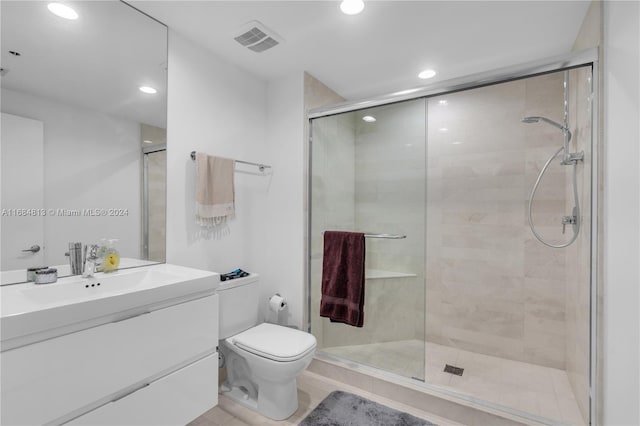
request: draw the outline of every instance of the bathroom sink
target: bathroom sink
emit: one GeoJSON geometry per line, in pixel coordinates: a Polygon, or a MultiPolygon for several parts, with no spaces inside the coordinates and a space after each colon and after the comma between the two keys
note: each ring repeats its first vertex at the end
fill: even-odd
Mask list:
{"type": "Polygon", "coordinates": [[[158,286],[181,281],[180,276],[153,269],[142,269],[144,270],[122,271],[123,273],[98,274],[94,277],[89,278],[73,277],[63,279],[52,285],[38,285],[30,283],[18,291],[27,298],[27,303],[38,304],[45,306],[52,304],[67,303],[79,300],[100,298],[135,291],[142,287],[158,286]]]}
{"type": "MultiPolygon", "coordinates": [[[[26,270],[24,269],[20,269],[16,270],[4,270],[0,271],[0,285],[9,285],[19,283],[23,283],[27,281],[26,270]]],[[[119,267],[123,269],[157,264],[158,262],[125,257],[121,257],[119,267]]],[[[48,266],[57,269],[58,277],[64,277],[71,276],[70,265],[69,264],[55,265],[46,265],[48,266]]],[[[42,266],[41,264],[36,266],[42,266]]]]}
{"type": "Polygon", "coordinates": [[[70,328],[87,327],[118,320],[156,309],[169,302],[174,303],[181,298],[186,300],[215,292],[219,282],[218,274],[210,272],[168,264],[157,264],[107,273],[96,273],[94,277],[86,278],[75,276],[60,279],[55,283],[37,285],[33,283],[25,283],[1,286],[1,328],[2,350],[12,347],[17,339],[23,344],[25,339],[37,341],[57,334],[69,332],[70,328]]]}

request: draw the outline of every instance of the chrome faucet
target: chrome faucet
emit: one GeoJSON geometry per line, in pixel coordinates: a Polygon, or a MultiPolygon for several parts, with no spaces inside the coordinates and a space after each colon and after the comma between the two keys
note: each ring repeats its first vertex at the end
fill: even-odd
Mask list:
{"type": "Polygon", "coordinates": [[[97,251],[98,253],[98,245],[90,245],[87,251],[87,245],[84,250],[89,252],[86,255],[85,262],[83,268],[82,277],[85,278],[89,277],[93,277],[96,271],[96,266],[98,258],[97,251]]]}

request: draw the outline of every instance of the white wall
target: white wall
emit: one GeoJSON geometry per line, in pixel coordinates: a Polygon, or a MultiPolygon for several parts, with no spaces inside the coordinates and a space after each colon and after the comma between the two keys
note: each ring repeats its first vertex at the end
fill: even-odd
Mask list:
{"type": "Polygon", "coordinates": [[[640,183],[640,73],[640,2],[628,2],[608,1],[604,5],[604,94],[604,146],[605,150],[604,179],[604,244],[603,347],[603,424],[608,425],[640,425],[640,290],[640,195],[639,191],[640,183]]]}
{"type": "Polygon", "coordinates": [[[304,223],[303,203],[304,181],[304,115],[303,106],[304,74],[300,71],[269,82],[267,89],[267,159],[274,168],[260,224],[264,228],[265,236],[258,260],[264,279],[263,297],[278,292],[288,301],[288,309],[281,317],[281,322],[303,328],[303,320],[306,303],[304,268],[304,223]]]}
{"type": "MultiPolygon", "coordinates": [[[[167,262],[223,273],[239,268],[249,271],[262,272],[257,260],[271,249],[263,244],[264,228],[270,224],[264,219],[269,178],[236,171],[236,218],[229,221],[227,233],[216,238],[204,238],[195,222],[195,166],[189,155],[194,150],[220,156],[255,162],[268,162],[265,156],[266,108],[266,84],[244,71],[220,59],[170,30],[169,37],[168,76],[167,235],[167,262]]],[[[237,169],[258,172],[257,168],[238,166],[237,169]]]]}
{"type": "MultiPolygon", "coordinates": [[[[288,300],[289,307],[280,316],[280,322],[303,328],[303,318],[306,305],[304,278],[304,227],[303,204],[304,173],[303,134],[303,71],[296,72],[266,84],[244,71],[215,56],[170,30],[169,40],[168,103],[167,211],[167,262],[219,272],[228,272],[238,267],[261,274],[261,299],[266,302],[260,307],[265,310],[267,297],[277,291],[288,300]],[[212,239],[202,238],[194,220],[194,165],[189,155],[192,150],[243,160],[266,163],[272,166],[271,175],[263,176],[236,172],[236,218],[230,221],[227,235],[212,239]]],[[[257,172],[256,168],[237,166],[243,170],[257,172]]]]}
{"type": "MultiPolygon", "coordinates": [[[[106,114],[11,90],[2,89],[2,111],[44,122],[44,208],[68,209],[127,208],[127,215],[115,217],[75,216],[46,216],[44,223],[45,264],[52,265],[69,263],[64,254],[68,249],[68,242],[99,243],[100,238],[119,238],[118,247],[123,257],[140,257],[140,170],[141,164],[139,123],[111,116],[106,114]]],[[[15,160],[22,162],[27,174],[29,165],[29,158],[15,160]]]]}

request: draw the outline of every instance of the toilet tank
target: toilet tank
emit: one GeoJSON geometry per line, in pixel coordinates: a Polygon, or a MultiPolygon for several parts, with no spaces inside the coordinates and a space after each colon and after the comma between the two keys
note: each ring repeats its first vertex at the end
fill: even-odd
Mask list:
{"type": "Polygon", "coordinates": [[[220,282],[217,292],[219,296],[219,338],[224,339],[239,333],[252,327],[259,323],[259,301],[258,274],[249,274],[249,276],[220,282]]]}

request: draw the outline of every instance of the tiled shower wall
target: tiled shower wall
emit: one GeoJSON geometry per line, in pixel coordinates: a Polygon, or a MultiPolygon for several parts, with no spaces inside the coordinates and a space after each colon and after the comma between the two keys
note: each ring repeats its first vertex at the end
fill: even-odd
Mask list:
{"type": "MultiPolygon", "coordinates": [[[[563,115],[562,72],[428,99],[427,253],[426,332],[428,341],[476,352],[558,368],[565,368],[566,312],[566,262],[564,252],[546,247],[533,238],[527,222],[527,200],[538,173],[544,163],[562,144],[562,131],[546,124],[525,124],[520,121],[524,116],[544,116],[561,123],[563,115]]],[[[563,239],[561,221],[566,205],[565,169],[555,163],[546,174],[535,197],[533,218],[539,232],[546,238],[556,242],[563,239]]]]}

